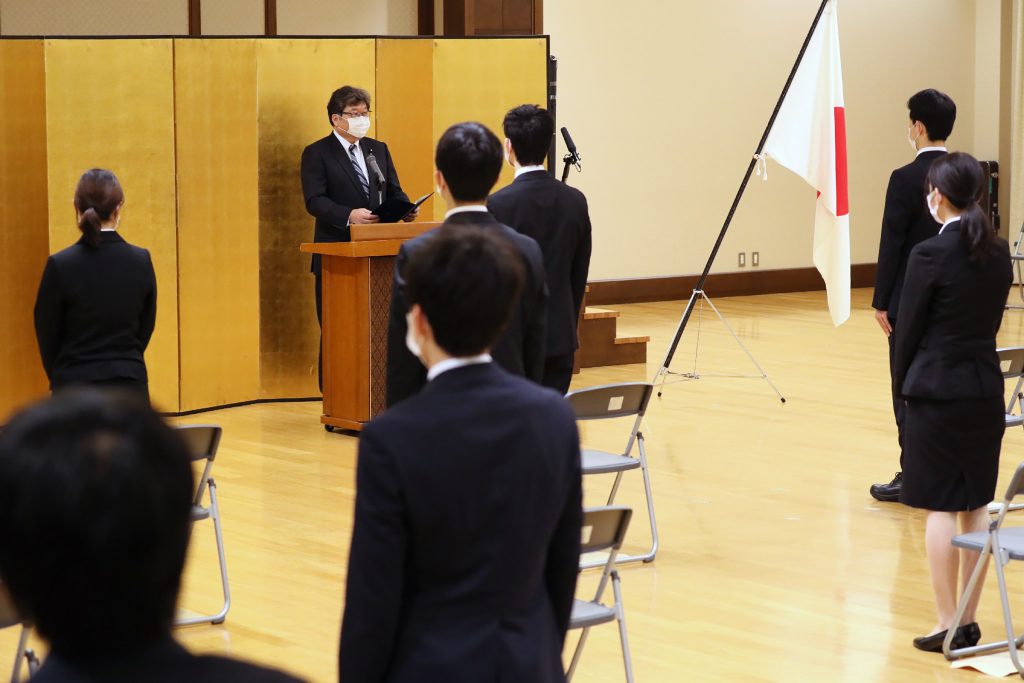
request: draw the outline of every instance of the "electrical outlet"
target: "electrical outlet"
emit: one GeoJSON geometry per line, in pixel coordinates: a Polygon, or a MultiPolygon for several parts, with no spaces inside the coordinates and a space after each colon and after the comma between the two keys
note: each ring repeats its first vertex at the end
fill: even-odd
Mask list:
{"type": "Polygon", "coordinates": [[[738,267],[745,267],[746,263],[746,256],[745,252],[738,252],[738,267]]]}
{"type": "Polygon", "coordinates": [[[759,267],[759,252],[755,251],[751,253],[751,263],[752,267],[759,267]]]}

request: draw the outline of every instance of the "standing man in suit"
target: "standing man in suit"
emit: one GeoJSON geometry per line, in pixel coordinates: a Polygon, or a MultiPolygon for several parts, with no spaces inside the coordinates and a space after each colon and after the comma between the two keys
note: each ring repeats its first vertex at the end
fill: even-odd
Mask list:
{"type": "MultiPolygon", "coordinates": [[[[435,154],[435,181],[437,189],[449,208],[443,224],[477,225],[508,240],[519,254],[525,268],[525,282],[509,323],[493,346],[492,353],[495,361],[509,372],[540,383],[544,368],[546,310],[548,293],[541,249],[534,240],[497,221],[484,204],[499,175],[503,161],[501,143],[493,133],[480,123],[469,122],[453,125],[440,137],[435,154]]],[[[390,407],[418,392],[428,380],[422,363],[406,348],[408,302],[406,297],[404,268],[412,255],[431,241],[437,231],[429,231],[403,244],[396,258],[388,331],[387,403],[390,407]]]]}
{"type": "MultiPolygon", "coordinates": [[[[940,225],[932,218],[927,206],[925,180],[933,162],[947,153],[945,144],[954,127],[957,106],[949,96],[934,89],[929,89],[914,94],[908,102],[910,125],[906,138],[917,154],[913,162],[892,172],[885,199],[874,295],[872,304],[877,322],[888,339],[891,379],[896,339],[893,333],[897,322],[899,302],[909,255],[918,243],[937,234],[940,225]]],[[[869,492],[876,500],[887,502],[899,501],[902,484],[905,403],[893,385],[892,400],[898,432],[901,469],[889,483],[872,485],[869,492]]]]}
{"type": "Polygon", "coordinates": [[[565,394],[571,382],[575,351],[578,347],[577,326],[585,292],[591,254],[591,226],[586,198],[580,191],[556,180],[543,166],[555,129],[554,120],[547,111],[535,105],[522,105],[509,111],[503,121],[505,158],[515,169],[515,182],[490,196],[487,207],[499,221],[532,238],[538,243],[543,254],[549,292],[546,346],[542,384],[565,394]]]}
{"type": "MultiPolygon", "coordinates": [[[[314,242],[350,242],[350,225],[376,223],[379,219],[372,211],[389,198],[408,199],[400,184],[387,144],[365,136],[371,125],[370,95],[366,90],[346,85],[334,91],[327,104],[327,111],[333,132],[304,148],[301,160],[301,180],[306,209],[315,219],[314,242]]],[[[315,300],[318,324],[322,319],[321,257],[313,254],[311,265],[315,278],[315,300]]],[[[419,210],[415,210],[403,219],[410,222],[416,218],[419,210]]],[[[322,390],[322,367],[320,373],[322,390]]]]}
{"type": "Polygon", "coordinates": [[[573,412],[561,397],[499,367],[488,353],[514,314],[526,277],[520,254],[492,227],[454,224],[440,227],[429,242],[410,255],[404,271],[409,328],[403,343],[429,370],[425,389],[368,423],[359,443],[355,510],[339,656],[341,683],[477,683],[485,680],[512,683],[552,683],[565,681],[560,655],[569,621],[578,569],[582,515],[579,443],[573,412]]]}
{"type": "Polygon", "coordinates": [[[19,615],[32,623],[51,648],[33,683],[180,683],[295,683],[299,680],[281,672],[219,656],[193,655],[173,639],[171,632],[192,523],[193,476],[188,449],[178,434],[141,400],[80,387],[20,412],[0,432],[0,580],[10,593],[19,615]]]}

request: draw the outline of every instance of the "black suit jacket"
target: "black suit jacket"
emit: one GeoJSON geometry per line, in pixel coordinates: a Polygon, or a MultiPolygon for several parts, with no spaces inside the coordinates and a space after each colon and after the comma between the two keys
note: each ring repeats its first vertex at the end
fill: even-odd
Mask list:
{"type": "Polygon", "coordinates": [[[156,279],[149,252],[126,242],[117,232],[101,232],[101,244],[95,249],[82,240],[48,258],[38,292],[34,311],[36,334],[43,365],[53,389],[72,384],[121,379],[148,382],[144,353],[154,329],[156,313],[156,279]]]}
{"type": "Polygon", "coordinates": [[[355,512],[339,658],[341,683],[480,683],[548,683],[565,680],[560,657],[572,604],[578,568],[582,514],[579,442],[573,414],[563,397],[487,363],[456,368],[437,376],[422,392],[372,420],[360,435],[355,512]]]}
{"type": "MultiPolygon", "coordinates": [[[[367,167],[370,196],[365,194],[347,150],[333,132],[303,149],[301,161],[301,180],[306,208],[315,219],[314,242],[328,242],[351,241],[348,221],[351,210],[361,208],[375,209],[380,204],[378,197],[381,186],[374,173],[367,167]]],[[[397,198],[408,200],[406,193],[401,188],[395,167],[386,144],[371,138],[364,138],[358,142],[365,159],[372,151],[385,178],[384,199],[397,198]]],[[[312,255],[311,272],[320,273],[320,255],[312,255]]]]}
{"type": "Polygon", "coordinates": [[[577,323],[585,292],[591,254],[591,226],[586,198],[580,191],[557,180],[545,171],[533,171],[521,175],[511,184],[491,196],[486,205],[499,221],[537,241],[543,255],[549,291],[546,351],[547,357],[571,354],[578,346],[577,323]]]}
{"type": "Polygon", "coordinates": [[[872,307],[877,310],[886,310],[890,319],[896,320],[907,263],[911,250],[920,242],[937,234],[940,225],[933,220],[928,209],[926,180],[928,172],[933,162],[946,154],[940,150],[919,154],[913,162],[892,172],[886,194],[872,307]]]}
{"type": "MultiPolygon", "coordinates": [[[[507,327],[491,350],[493,359],[509,372],[539,382],[543,374],[545,341],[546,310],[548,294],[545,278],[543,257],[539,247],[535,241],[500,223],[488,212],[479,211],[454,214],[444,224],[478,225],[507,238],[523,258],[526,278],[520,300],[507,327]]],[[[405,344],[407,328],[406,317],[409,307],[405,294],[404,267],[410,256],[429,241],[435,231],[431,230],[403,244],[397,256],[394,271],[388,331],[387,374],[387,405],[392,406],[418,392],[426,382],[426,370],[417,358],[409,352],[405,344]]]]}
{"type": "Polygon", "coordinates": [[[126,652],[115,650],[100,658],[84,662],[65,660],[59,654],[51,653],[46,659],[41,669],[31,680],[35,683],[163,683],[181,683],[185,681],[192,683],[297,683],[302,680],[279,671],[223,657],[206,655],[200,656],[192,655],[169,637],[164,642],[139,652],[126,652]]]}
{"type": "Polygon", "coordinates": [[[894,384],[897,392],[903,396],[936,399],[966,399],[1004,396],[1004,383],[996,351],[996,334],[1000,326],[1013,276],[1007,242],[1000,238],[996,239],[984,264],[975,268],[969,263],[958,222],[948,224],[942,234],[921,243],[911,252],[900,304],[900,313],[895,330],[894,384]]]}

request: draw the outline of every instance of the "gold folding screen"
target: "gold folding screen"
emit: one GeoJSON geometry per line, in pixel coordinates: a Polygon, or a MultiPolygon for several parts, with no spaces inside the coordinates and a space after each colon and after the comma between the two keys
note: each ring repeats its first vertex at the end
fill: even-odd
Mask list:
{"type": "MultiPolygon", "coordinates": [[[[441,131],[458,120],[481,120],[499,134],[502,114],[514,104],[545,102],[547,45],[545,39],[88,39],[0,40],[0,193],[11,228],[0,233],[0,325],[6,332],[0,356],[0,422],[17,406],[46,393],[35,345],[31,310],[46,253],[60,250],[78,238],[70,199],[81,171],[94,166],[108,167],[120,176],[127,197],[121,227],[124,238],[151,251],[158,276],[158,325],[147,356],[154,402],[163,410],[176,412],[257,399],[316,395],[317,328],[308,258],[298,253],[298,244],[312,239],[313,218],[306,213],[298,174],[302,148],[330,132],[325,106],[331,90],[345,83],[362,86],[373,94],[373,136],[388,142],[404,188],[412,197],[433,190],[433,147],[441,131]]],[[[443,202],[431,200],[421,214],[424,219],[444,216],[443,202]]]]}

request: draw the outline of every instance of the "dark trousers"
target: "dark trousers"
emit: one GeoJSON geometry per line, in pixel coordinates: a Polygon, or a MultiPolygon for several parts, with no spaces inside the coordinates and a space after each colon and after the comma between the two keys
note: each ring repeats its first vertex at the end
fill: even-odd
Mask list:
{"type": "Polygon", "coordinates": [[[574,363],[574,351],[570,353],[546,357],[541,384],[546,387],[554,389],[563,395],[568,392],[571,381],[574,363]]]}
{"type": "Polygon", "coordinates": [[[112,379],[98,380],[55,386],[52,390],[54,394],[67,390],[72,390],[77,387],[87,387],[134,399],[143,400],[149,405],[150,399],[148,388],[148,382],[127,378],[116,378],[112,379]]]}
{"type": "Polygon", "coordinates": [[[896,321],[890,318],[890,323],[894,332],[888,337],[889,351],[890,383],[892,394],[893,409],[898,431],[898,441],[900,448],[900,467],[902,472],[903,462],[904,438],[904,427],[906,408],[906,404],[904,399],[896,393],[893,379],[895,348],[896,321]]]}
{"type": "MultiPolygon", "coordinates": [[[[320,272],[314,272],[315,278],[315,303],[318,326],[322,327],[322,277],[320,272]]],[[[320,340],[318,347],[318,384],[321,394],[323,391],[322,368],[322,332],[321,330],[320,340]]]]}

